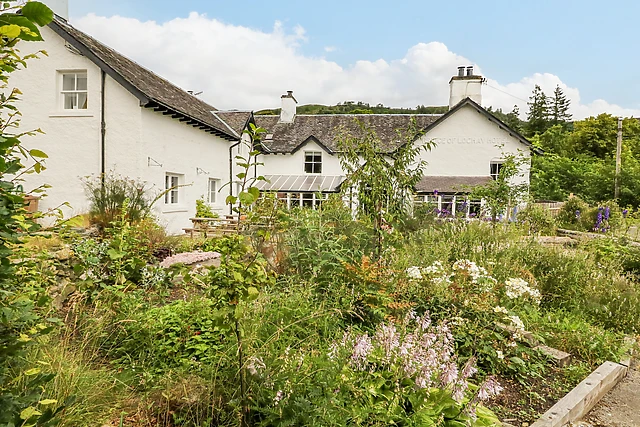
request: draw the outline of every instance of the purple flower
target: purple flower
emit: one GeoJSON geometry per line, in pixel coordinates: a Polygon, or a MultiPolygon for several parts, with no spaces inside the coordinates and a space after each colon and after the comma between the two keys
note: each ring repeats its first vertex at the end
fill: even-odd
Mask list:
{"type": "Polygon", "coordinates": [[[576,219],[580,219],[581,214],[580,210],[576,210],[575,213],[575,215],[576,219]]]}
{"type": "Polygon", "coordinates": [[[499,394],[504,388],[496,381],[494,377],[490,376],[480,387],[477,396],[480,401],[485,401],[490,398],[499,394]]]}
{"type": "Polygon", "coordinates": [[[626,217],[628,213],[628,209],[624,209],[622,212],[623,217],[626,217]]]}
{"type": "Polygon", "coordinates": [[[605,221],[609,219],[610,215],[610,209],[608,205],[604,210],[604,219],[605,221]]]}
{"type": "Polygon", "coordinates": [[[438,195],[438,190],[434,190],[433,194],[436,196],[438,195]]]}

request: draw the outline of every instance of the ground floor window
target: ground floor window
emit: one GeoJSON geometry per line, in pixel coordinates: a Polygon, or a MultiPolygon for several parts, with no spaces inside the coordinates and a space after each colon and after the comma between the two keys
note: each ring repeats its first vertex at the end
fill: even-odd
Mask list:
{"type": "Polygon", "coordinates": [[[220,180],[214,178],[210,178],[208,181],[208,200],[207,198],[208,203],[216,203],[218,190],[220,185],[220,180]]]}
{"type": "Polygon", "coordinates": [[[173,173],[166,173],[165,178],[165,204],[178,204],[180,200],[179,195],[179,187],[182,175],[173,173]]]}
{"type": "Polygon", "coordinates": [[[483,203],[478,199],[470,199],[468,195],[464,194],[452,194],[443,193],[439,194],[429,194],[427,195],[421,194],[414,196],[414,206],[428,206],[430,211],[441,217],[451,217],[472,218],[481,216],[483,203]]]}
{"type": "Polygon", "coordinates": [[[328,199],[330,193],[321,193],[299,192],[277,192],[277,199],[290,209],[298,207],[306,207],[316,209],[321,206],[324,201],[328,199]]]}

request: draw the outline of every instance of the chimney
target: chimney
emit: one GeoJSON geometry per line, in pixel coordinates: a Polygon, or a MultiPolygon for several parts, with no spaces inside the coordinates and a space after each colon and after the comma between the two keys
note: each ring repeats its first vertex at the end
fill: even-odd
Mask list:
{"type": "Polygon", "coordinates": [[[44,3],[59,17],[67,21],[69,18],[69,0],[43,0],[43,4],[44,3]]]}
{"type": "Polygon", "coordinates": [[[281,104],[280,123],[293,123],[296,113],[297,106],[297,101],[293,95],[293,91],[287,91],[287,93],[281,96],[281,104]]]}
{"type": "Polygon", "coordinates": [[[484,80],[482,76],[474,75],[474,66],[459,66],[457,75],[451,78],[449,83],[450,89],[449,110],[468,97],[473,101],[481,105],[482,101],[481,90],[482,84],[484,80]]]}

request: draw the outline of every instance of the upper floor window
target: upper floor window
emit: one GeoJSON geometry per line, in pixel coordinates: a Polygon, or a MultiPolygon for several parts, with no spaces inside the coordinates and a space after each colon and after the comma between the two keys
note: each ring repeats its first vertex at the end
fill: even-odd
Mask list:
{"type": "Polygon", "coordinates": [[[493,179],[496,180],[498,179],[500,172],[503,166],[503,162],[491,162],[490,167],[490,174],[493,179]]]}
{"type": "Polygon", "coordinates": [[[322,172],[322,152],[305,152],[305,160],[304,167],[305,173],[309,173],[318,174],[322,172]]]}
{"type": "Polygon", "coordinates": [[[62,74],[62,90],[61,92],[63,105],[63,109],[68,110],[82,110],[87,109],[88,104],[87,85],[87,72],[66,72],[62,74]]]}
{"type": "Polygon", "coordinates": [[[165,177],[165,204],[179,204],[179,189],[180,179],[181,175],[171,173],[167,173],[165,177]]]}

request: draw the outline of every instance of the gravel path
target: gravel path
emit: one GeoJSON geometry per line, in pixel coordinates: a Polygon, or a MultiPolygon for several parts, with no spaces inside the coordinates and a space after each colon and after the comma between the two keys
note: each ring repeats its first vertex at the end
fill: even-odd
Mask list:
{"type": "Polygon", "coordinates": [[[576,424],[576,427],[636,427],[640,426],[640,366],[638,366],[638,362],[634,362],[625,379],[618,384],[608,393],[603,398],[585,418],[584,420],[576,424]]]}

